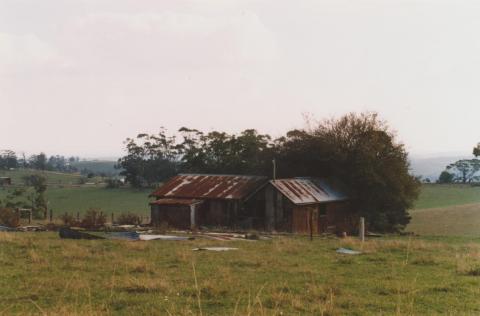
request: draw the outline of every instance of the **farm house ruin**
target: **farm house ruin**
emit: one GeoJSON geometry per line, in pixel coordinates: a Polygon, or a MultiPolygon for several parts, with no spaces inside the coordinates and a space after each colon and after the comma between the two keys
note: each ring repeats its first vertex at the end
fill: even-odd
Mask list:
{"type": "Polygon", "coordinates": [[[336,189],[326,180],[310,178],[299,178],[272,180],[268,181],[266,177],[256,176],[231,175],[182,174],[172,178],[150,195],[157,199],[150,203],[151,209],[151,224],[155,226],[165,226],[183,229],[194,229],[202,227],[213,227],[231,229],[253,229],[265,231],[273,231],[303,234],[341,233],[345,232],[350,233],[356,229],[358,218],[352,210],[347,196],[336,189]]]}
{"type": "Polygon", "coordinates": [[[228,175],[180,174],[168,181],[151,195],[157,199],[151,203],[151,217],[152,225],[158,226],[163,225],[184,229],[190,228],[194,229],[202,226],[217,227],[263,229],[264,195],[260,192],[268,182],[267,178],[262,176],[228,175]]]}
{"type": "Polygon", "coordinates": [[[265,190],[266,194],[266,213],[267,227],[271,230],[283,231],[302,234],[311,234],[316,235],[326,233],[331,233],[340,234],[344,232],[351,233],[356,229],[358,221],[358,217],[352,209],[347,196],[327,181],[323,179],[309,178],[294,178],[288,179],[271,180],[265,190]]]}

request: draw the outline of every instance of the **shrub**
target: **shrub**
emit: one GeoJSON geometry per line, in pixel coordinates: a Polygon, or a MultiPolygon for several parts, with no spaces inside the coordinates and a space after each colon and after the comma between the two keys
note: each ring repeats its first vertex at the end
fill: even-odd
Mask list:
{"type": "Polygon", "coordinates": [[[107,178],[106,181],[106,188],[112,189],[113,188],[117,188],[121,187],[123,183],[120,180],[111,178],[107,178]]]}
{"type": "Polygon", "coordinates": [[[117,223],[121,225],[139,225],[141,222],[140,218],[138,215],[131,213],[125,213],[118,216],[117,223]]]}
{"type": "Polygon", "coordinates": [[[11,227],[18,227],[20,223],[20,219],[18,214],[11,208],[0,208],[0,225],[11,227]]]}
{"type": "Polygon", "coordinates": [[[67,213],[65,213],[60,217],[64,224],[68,226],[80,226],[80,224],[73,215],[71,215],[67,213]]]}
{"type": "Polygon", "coordinates": [[[104,213],[97,209],[89,208],[91,209],[87,210],[81,222],[81,226],[85,228],[96,228],[104,226],[106,222],[106,216],[104,213]]]}

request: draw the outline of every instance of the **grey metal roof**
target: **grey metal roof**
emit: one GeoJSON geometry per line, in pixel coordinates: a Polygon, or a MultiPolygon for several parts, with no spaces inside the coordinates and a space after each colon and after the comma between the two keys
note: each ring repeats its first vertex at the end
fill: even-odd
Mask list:
{"type": "Polygon", "coordinates": [[[303,178],[292,178],[290,179],[285,179],[271,180],[270,183],[292,202],[297,205],[316,204],[347,200],[347,196],[341,192],[335,190],[325,179],[303,178]]]}

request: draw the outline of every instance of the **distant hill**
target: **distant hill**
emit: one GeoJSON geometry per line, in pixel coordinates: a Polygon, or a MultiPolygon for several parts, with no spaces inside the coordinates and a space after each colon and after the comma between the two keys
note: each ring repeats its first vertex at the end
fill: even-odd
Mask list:
{"type": "Polygon", "coordinates": [[[433,181],[437,180],[441,172],[445,170],[446,166],[456,161],[463,159],[471,159],[471,156],[443,156],[445,157],[422,158],[411,158],[411,165],[412,173],[417,176],[421,176],[424,178],[428,178],[433,181]]]}

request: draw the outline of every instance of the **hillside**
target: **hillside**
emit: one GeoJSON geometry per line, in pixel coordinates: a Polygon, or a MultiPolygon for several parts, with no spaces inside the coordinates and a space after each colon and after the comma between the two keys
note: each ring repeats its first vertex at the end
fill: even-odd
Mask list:
{"type": "Polygon", "coordinates": [[[12,177],[12,183],[14,186],[23,185],[23,177],[34,174],[38,174],[44,176],[47,180],[47,185],[74,185],[78,184],[81,177],[81,175],[77,173],[65,173],[50,171],[42,171],[30,169],[18,169],[14,170],[0,170],[0,176],[12,177]]]}
{"type": "Polygon", "coordinates": [[[450,206],[446,207],[417,210],[411,211],[412,220],[407,230],[421,235],[440,236],[469,236],[480,237],[480,203],[472,204],[450,206]]]}
{"type": "Polygon", "coordinates": [[[86,169],[95,173],[104,173],[109,176],[118,175],[121,170],[115,168],[116,162],[117,161],[95,160],[88,160],[82,161],[84,160],[80,161],[72,163],[72,166],[76,167],[80,172],[82,169],[86,169]]]}
{"type": "Polygon", "coordinates": [[[411,165],[411,171],[414,175],[418,176],[422,176],[424,179],[429,178],[433,183],[437,180],[441,172],[445,170],[446,166],[452,163],[461,159],[465,159],[470,157],[470,155],[463,155],[465,156],[457,155],[448,156],[429,158],[423,158],[413,157],[410,159],[411,165]]]}
{"type": "Polygon", "coordinates": [[[80,184],[82,176],[79,174],[70,174],[55,172],[26,169],[19,169],[17,170],[0,172],[0,176],[8,176],[12,178],[13,183],[13,187],[0,188],[0,199],[6,196],[10,191],[19,186],[23,186],[23,182],[22,178],[27,175],[35,174],[39,174],[46,177],[48,187],[46,193],[49,208],[53,210],[56,217],[66,212],[76,214],[77,212],[82,213],[89,208],[98,208],[105,212],[110,213],[134,212],[143,215],[147,215],[149,208],[148,204],[149,200],[148,196],[151,190],[139,190],[127,187],[115,189],[108,189],[101,182],[102,178],[90,178],[86,184],[80,184]]]}
{"type": "Polygon", "coordinates": [[[415,205],[414,209],[420,209],[437,208],[460,205],[476,203],[480,203],[480,187],[474,187],[470,185],[464,185],[460,184],[450,185],[424,184],[422,187],[421,193],[419,198],[415,205]]]}
{"type": "Polygon", "coordinates": [[[421,235],[452,236],[480,236],[480,187],[474,187],[467,185],[433,185],[423,185],[422,192],[414,210],[409,211],[412,219],[406,230],[421,235]]]}

